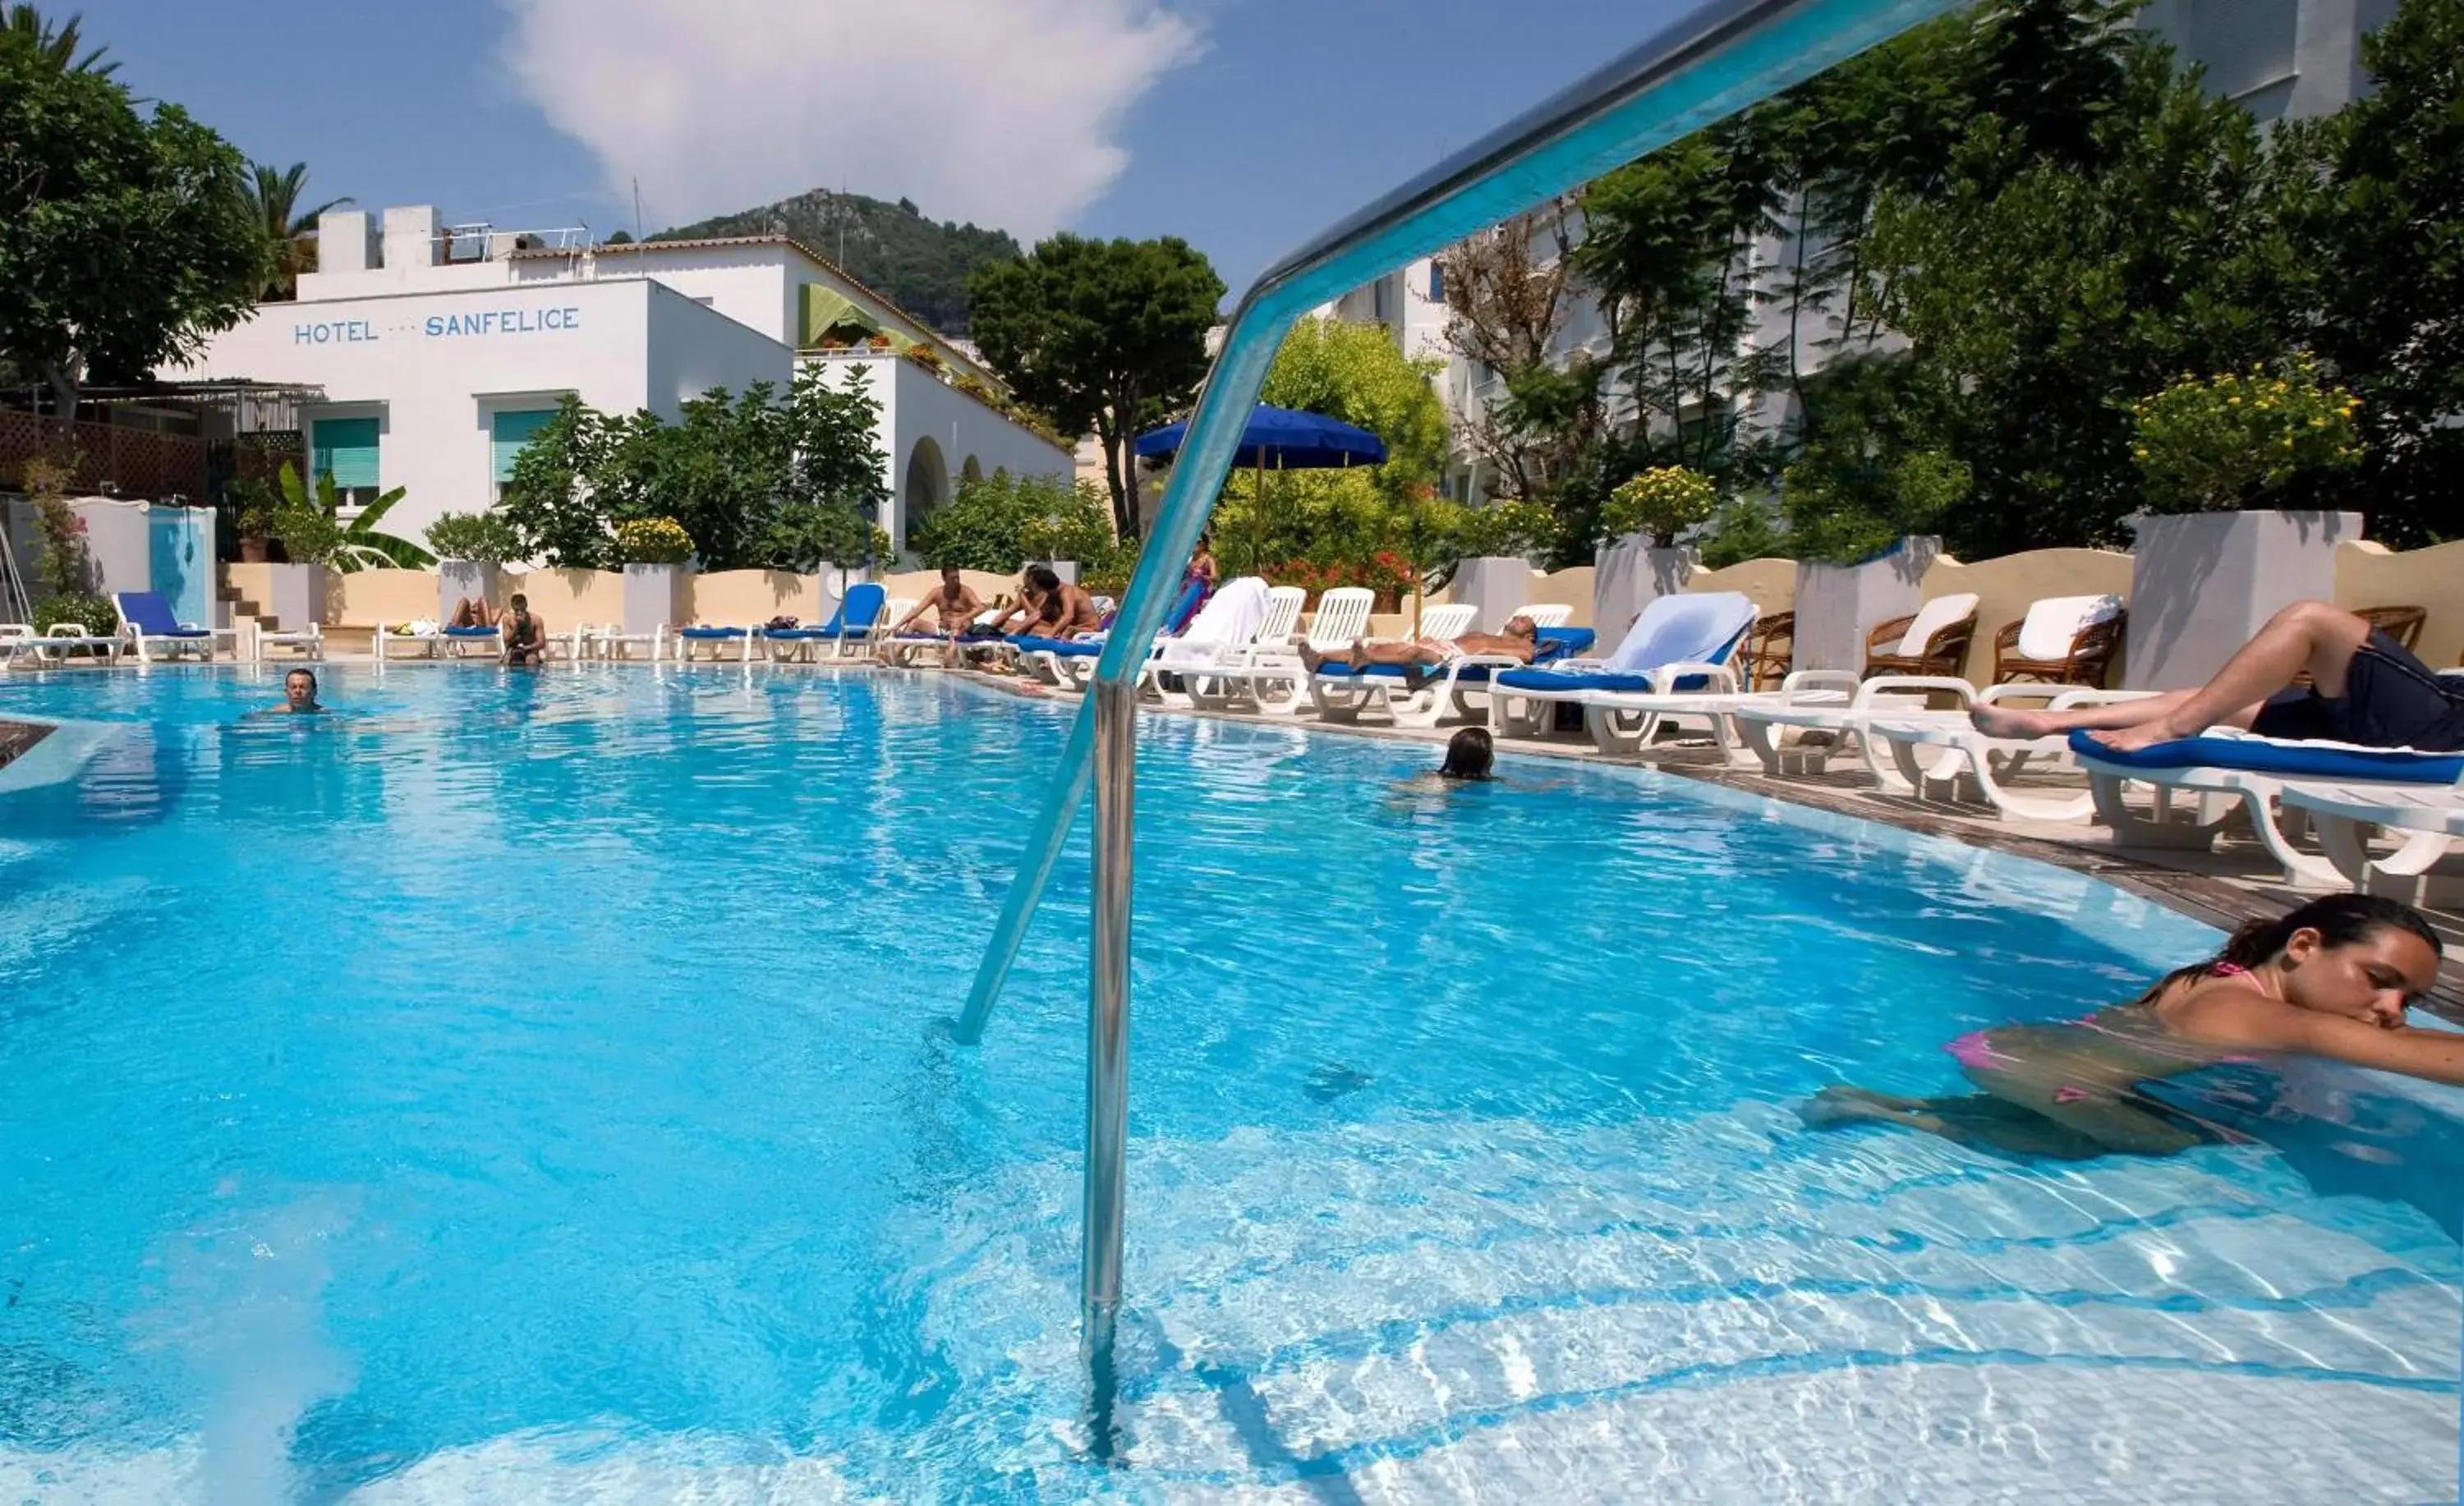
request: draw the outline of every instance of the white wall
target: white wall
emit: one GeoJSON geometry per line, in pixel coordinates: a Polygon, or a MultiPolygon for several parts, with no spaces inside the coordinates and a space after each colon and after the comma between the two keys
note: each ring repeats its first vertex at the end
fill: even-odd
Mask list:
{"type": "Polygon", "coordinates": [[[868,373],[871,395],[882,406],[881,431],[886,454],[884,480],[894,501],[880,522],[901,551],[907,547],[906,485],[909,465],[921,442],[930,439],[938,452],[946,482],[938,499],[946,501],[971,458],[984,476],[1003,468],[1015,475],[1041,474],[1067,480],[1075,473],[1073,452],[1054,445],[903,358],[847,353],[821,358],[825,369],[844,383],[859,372],[868,373]]]}
{"type": "Polygon", "coordinates": [[[755,379],[784,384],[792,373],[792,355],[783,347],[645,278],[474,292],[411,295],[268,306],[249,322],[216,337],[182,375],[319,385],[326,400],[303,407],[303,421],[365,414],[380,415],[380,486],[407,488],[407,495],[386,520],[387,531],[415,539],[439,514],[482,510],[494,500],[491,419],[496,409],[546,406],[569,390],[594,408],[622,415],[645,405],[672,418],[679,398],[716,384],[738,390],[755,379]]]}
{"type": "MultiPolygon", "coordinates": [[[[604,250],[592,257],[597,277],[649,277],[671,288],[690,301],[706,300],[709,308],[774,340],[793,346],[797,336],[787,263],[795,254],[782,244],[755,244],[669,251],[604,250]]],[[[527,284],[577,280],[579,258],[557,256],[518,256],[506,261],[517,281],[527,284]]]]}

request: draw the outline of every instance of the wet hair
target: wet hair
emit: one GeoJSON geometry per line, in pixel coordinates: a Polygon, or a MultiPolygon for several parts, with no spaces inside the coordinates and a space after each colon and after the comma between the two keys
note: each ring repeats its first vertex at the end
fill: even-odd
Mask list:
{"type": "Polygon", "coordinates": [[[1459,730],[1448,743],[1445,759],[1439,773],[1441,777],[1461,780],[1485,780],[1492,777],[1493,741],[1489,731],[1474,727],[1459,730]]]}
{"type": "Polygon", "coordinates": [[[1050,592],[1059,588],[1062,583],[1057,574],[1046,566],[1036,566],[1028,571],[1026,578],[1029,584],[1039,591],[1050,592]]]}
{"type": "Polygon", "coordinates": [[[303,667],[297,667],[287,671],[285,678],[286,688],[290,678],[294,676],[305,676],[309,682],[312,694],[318,689],[318,679],[313,670],[303,667]]]}
{"type": "Polygon", "coordinates": [[[2158,981],[2136,1002],[2152,1003],[2176,985],[2232,971],[2251,971],[2277,958],[2299,929],[2315,929],[2329,949],[2362,942],[2385,928],[2406,931],[2424,941],[2436,955],[2442,951],[2441,940],[2426,918],[2409,906],[2383,897],[2357,893],[2342,893],[2318,898],[2279,916],[2252,919],[2235,929],[2213,958],[2177,970],[2158,981]]]}

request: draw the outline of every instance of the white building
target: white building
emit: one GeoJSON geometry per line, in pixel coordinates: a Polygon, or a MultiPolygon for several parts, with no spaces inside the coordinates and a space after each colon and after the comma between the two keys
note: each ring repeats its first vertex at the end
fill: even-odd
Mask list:
{"type": "Polygon", "coordinates": [[[878,432],[893,504],[878,521],[903,550],[911,529],[967,474],[1070,474],[1072,453],[999,411],[1003,384],[972,356],[786,235],[590,246],[578,234],[532,235],[441,225],[433,207],[386,208],[380,231],[366,212],[329,212],[319,221],[319,271],[300,276],[297,301],[261,305],[251,320],[214,338],[182,377],[244,380],[309,388],[322,395],[301,409],[310,465],[362,499],[398,486],[407,491],[385,527],[413,539],[439,515],[492,506],[521,445],[568,393],[611,415],[645,409],[673,421],[684,402],[716,386],[738,392],[757,381],[785,390],[799,366],[819,363],[846,382],[865,382],[881,409],[878,432]],[[902,354],[913,346],[931,353],[934,366],[902,354]]]}

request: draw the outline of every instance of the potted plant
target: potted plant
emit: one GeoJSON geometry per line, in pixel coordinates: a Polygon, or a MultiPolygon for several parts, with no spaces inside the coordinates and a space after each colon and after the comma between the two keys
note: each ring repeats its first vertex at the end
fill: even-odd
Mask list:
{"type": "Polygon", "coordinates": [[[240,563],[266,564],[270,557],[271,508],[258,501],[252,500],[244,503],[235,515],[236,542],[240,563]]]}
{"type": "Polygon", "coordinates": [[[1679,535],[1709,519],[1717,509],[1718,488],[1710,477],[1683,467],[1655,467],[1639,472],[1616,488],[1604,501],[1599,516],[1602,545],[1597,554],[1595,577],[1595,622],[1604,644],[1615,644],[1651,600],[1684,590],[1698,558],[1692,549],[1678,546],[1679,535]]]}
{"type": "Polygon", "coordinates": [[[894,342],[887,333],[877,332],[868,338],[865,343],[868,348],[878,351],[887,351],[893,348],[894,342]]]}
{"type": "Polygon", "coordinates": [[[2124,683],[2133,688],[2167,689],[2201,685],[2274,613],[2296,600],[2333,598],[2337,544],[2361,536],[2361,514],[2297,505],[2321,482],[2352,469],[2362,458],[2356,397],[2324,378],[2305,354],[2272,371],[2263,366],[2205,378],[2190,374],[2131,406],[2133,456],[2149,513],[2138,521],[2124,683]]]}
{"type": "Polygon", "coordinates": [[[494,513],[443,514],[425,531],[426,538],[438,557],[440,621],[449,621],[455,605],[464,600],[493,604],[498,597],[501,566],[525,555],[517,530],[504,517],[494,513]]]}
{"type": "Polygon", "coordinates": [[[615,550],[624,569],[625,630],[629,634],[648,635],[675,622],[683,577],[695,546],[684,527],[672,518],[659,516],[622,520],[614,528],[615,550]]]}

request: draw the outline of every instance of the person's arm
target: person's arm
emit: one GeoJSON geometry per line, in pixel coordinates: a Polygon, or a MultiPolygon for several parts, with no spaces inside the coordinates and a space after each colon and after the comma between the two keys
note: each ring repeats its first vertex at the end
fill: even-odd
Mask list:
{"type": "Polygon", "coordinates": [[[2464,1034],[2402,1027],[2394,1029],[2266,1000],[2255,1000],[2232,1009],[2186,1010],[2186,1032],[2204,1040],[2273,1051],[2304,1054],[2452,1084],[2464,1085],[2464,1034]]]}
{"type": "Polygon", "coordinates": [[[892,635],[904,633],[906,629],[928,612],[940,606],[940,592],[937,585],[891,629],[892,635]]]}

